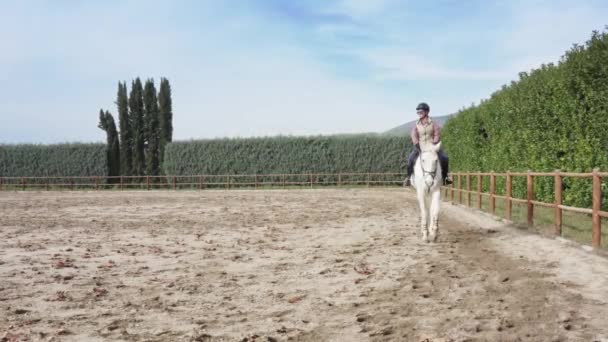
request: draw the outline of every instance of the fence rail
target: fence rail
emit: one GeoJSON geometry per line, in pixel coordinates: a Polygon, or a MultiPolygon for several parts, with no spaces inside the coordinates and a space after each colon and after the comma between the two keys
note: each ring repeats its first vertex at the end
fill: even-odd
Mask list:
{"type": "Polygon", "coordinates": [[[474,193],[477,197],[477,208],[482,209],[482,196],[489,197],[489,206],[492,214],[496,215],[496,198],[502,199],[506,201],[504,213],[506,219],[512,221],[512,203],[526,204],[527,220],[528,226],[532,226],[534,222],[534,208],[538,206],[554,208],[554,234],[558,236],[562,235],[562,212],[567,211],[592,215],[592,248],[601,248],[601,217],[608,218],[608,212],[601,210],[602,198],[601,179],[608,177],[608,173],[595,169],[590,173],[572,173],[556,171],[552,172],[508,172],[504,173],[484,172],[462,172],[452,173],[454,181],[452,185],[443,187],[444,198],[454,203],[464,204],[463,195],[466,195],[466,205],[471,207],[471,198],[474,193]],[[562,183],[564,177],[592,178],[592,208],[580,208],[563,205],[562,200],[563,189],[562,183]],[[554,181],[554,203],[549,203],[535,200],[534,191],[534,181],[535,177],[552,177],[554,181]],[[526,177],[526,199],[512,198],[512,181],[514,177],[526,177]],[[496,177],[506,177],[506,196],[496,194],[496,177]],[[485,177],[489,177],[489,192],[482,192],[482,182],[485,177]],[[471,183],[472,176],[477,178],[476,190],[472,190],[471,183]],[[455,197],[456,192],[459,197],[456,201],[455,197]],[[466,189],[462,184],[466,183],[466,189]]]}
{"type": "Polygon", "coordinates": [[[284,188],[296,186],[302,187],[329,186],[393,186],[402,184],[405,174],[401,173],[301,173],[299,174],[251,174],[229,175],[145,176],[77,176],[63,177],[59,176],[37,177],[0,177],[0,190],[26,190],[30,189],[43,190],[76,190],[80,189],[93,190],[115,189],[119,190],[132,189],[143,189],[147,190],[168,188],[169,189],[219,189],[277,187],[284,188]]]}

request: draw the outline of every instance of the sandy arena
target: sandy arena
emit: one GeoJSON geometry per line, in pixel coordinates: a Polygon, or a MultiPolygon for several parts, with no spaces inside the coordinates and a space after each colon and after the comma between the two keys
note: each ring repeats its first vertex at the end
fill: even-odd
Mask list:
{"type": "Polygon", "coordinates": [[[420,243],[418,227],[418,210],[413,191],[400,189],[303,190],[100,192],[0,192],[0,341],[595,341],[608,341],[608,260],[569,242],[524,233],[479,213],[443,202],[438,244],[420,243]]]}

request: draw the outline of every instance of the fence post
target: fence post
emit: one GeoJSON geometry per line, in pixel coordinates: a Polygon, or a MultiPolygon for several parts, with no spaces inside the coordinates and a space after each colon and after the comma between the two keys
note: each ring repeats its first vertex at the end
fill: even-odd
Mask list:
{"type": "Polygon", "coordinates": [[[24,177],[21,177],[22,189],[22,191],[25,191],[25,181],[24,177]]]}
{"type": "Polygon", "coordinates": [[[257,189],[258,187],[258,178],[256,173],[254,176],[254,188],[257,189]]]}
{"type": "Polygon", "coordinates": [[[0,177],[0,191],[4,190],[3,189],[3,177],[0,177]]]}
{"type": "Polygon", "coordinates": [[[146,184],[147,190],[150,190],[150,181],[149,177],[151,176],[147,175],[146,178],[146,184]]]}
{"type": "Polygon", "coordinates": [[[512,176],[510,172],[511,171],[507,171],[506,188],[506,203],[505,218],[510,221],[512,220],[512,176]]]}
{"type": "MultiPolygon", "coordinates": [[[[443,186],[445,187],[445,197],[446,201],[448,200],[450,193],[451,189],[451,185],[447,186],[443,186]]],[[[454,177],[454,174],[452,174],[452,177],[454,177]]]]}
{"type": "Polygon", "coordinates": [[[49,178],[47,175],[45,178],[45,185],[46,191],[49,191],[49,178]]]}
{"type": "Polygon", "coordinates": [[[72,177],[70,180],[71,186],[71,190],[74,191],[74,180],[72,177]]]}
{"type": "Polygon", "coordinates": [[[458,180],[459,198],[459,204],[462,204],[463,199],[462,192],[463,188],[462,183],[462,177],[461,173],[458,173],[458,180]]]}
{"type": "Polygon", "coordinates": [[[99,188],[99,176],[95,176],[95,190],[98,190],[99,188]]]}
{"type": "Polygon", "coordinates": [[[482,209],[481,193],[482,183],[482,176],[480,172],[479,172],[477,176],[477,205],[478,209],[482,209]]]}
{"type": "Polygon", "coordinates": [[[120,190],[123,190],[123,177],[121,174],[120,179],[120,190]]]}
{"type": "Polygon", "coordinates": [[[595,168],[593,170],[593,190],[592,219],[593,223],[592,228],[592,247],[596,249],[601,248],[601,218],[599,212],[601,209],[601,178],[599,175],[599,169],[595,168]]]}
{"type": "Polygon", "coordinates": [[[466,176],[467,186],[467,206],[470,207],[471,207],[471,174],[467,172],[466,176]]]}
{"type": "Polygon", "coordinates": [[[452,184],[450,186],[450,192],[451,204],[454,204],[454,182],[452,182],[452,184]]]}
{"type": "Polygon", "coordinates": [[[494,171],[492,171],[490,177],[490,210],[493,215],[494,215],[496,210],[495,203],[495,179],[496,179],[494,171]]]}
{"type": "Polygon", "coordinates": [[[528,170],[527,177],[527,224],[529,227],[533,226],[534,220],[533,221],[534,211],[534,206],[532,202],[533,199],[534,201],[534,188],[533,177],[530,170],[528,170]]]}
{"type": "Polygon", "coordinates": [[[285,174],[282,174],[282,188],[285,189],[285,174]]]}
{"type": "Polygon", "coordinates": [[[339,173],[338,176],[338,187],[341,187],[341,173],[339,173]]]}
{"type": "Polygon", "coordinates": [[[367,176],[367,186],[369,189],[370,185],[370,174],[368,171],[367,176]]]}
{"type": "Polygon", "coordinates": [[[176,176],[173,176],[173,190],[176,190],[176,176]]]}
{"type": "Polygon", "coordinates": [[[554,186],[555,198],[555,206],[554,210],[555,224],[555,229],[554,234],[561,237],[562,225],[562,209],[559,207],[562,203],[562,178],[560,174],[560,170],[555,170],[554,186]]]}

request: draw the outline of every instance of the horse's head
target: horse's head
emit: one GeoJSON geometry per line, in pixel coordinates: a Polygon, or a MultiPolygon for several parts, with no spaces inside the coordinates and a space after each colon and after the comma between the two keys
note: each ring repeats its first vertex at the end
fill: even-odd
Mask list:
{"type": "Polygon", "coordinates": [[[426,184],[429,186],[434,183],[433,182],[437,173],[438,157],[437,153],[441,147],[441,142],[435,145],[431,145],[426,147],[421,150],[420,159],[423,172],[423,177],[426,184]]]}

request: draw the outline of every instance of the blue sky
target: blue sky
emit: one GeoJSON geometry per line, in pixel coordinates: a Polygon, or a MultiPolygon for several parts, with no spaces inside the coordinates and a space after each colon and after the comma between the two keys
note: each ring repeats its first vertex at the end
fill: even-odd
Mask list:
{"type": "Polygon", "coordinates": [[[594,30],[603,30],[608,21],[608,1],[495,1],[323,0],[79,1],[0,1],[0,143],[40,143],[105,141],[104,132],[96,127],[100,108],[108,109],[116,116],[115,96],[119,80],[131,81],[135,77],[171,80],[173,93],[175,139],[249,136],[322,134],[384,131],[415,118],[415,105],[422,101],[430,103],[432,115],[449,114],[489,96],[493,92],[518,77],[518,73],[558,60],[574,43],[583,44],[594,30]]]}

